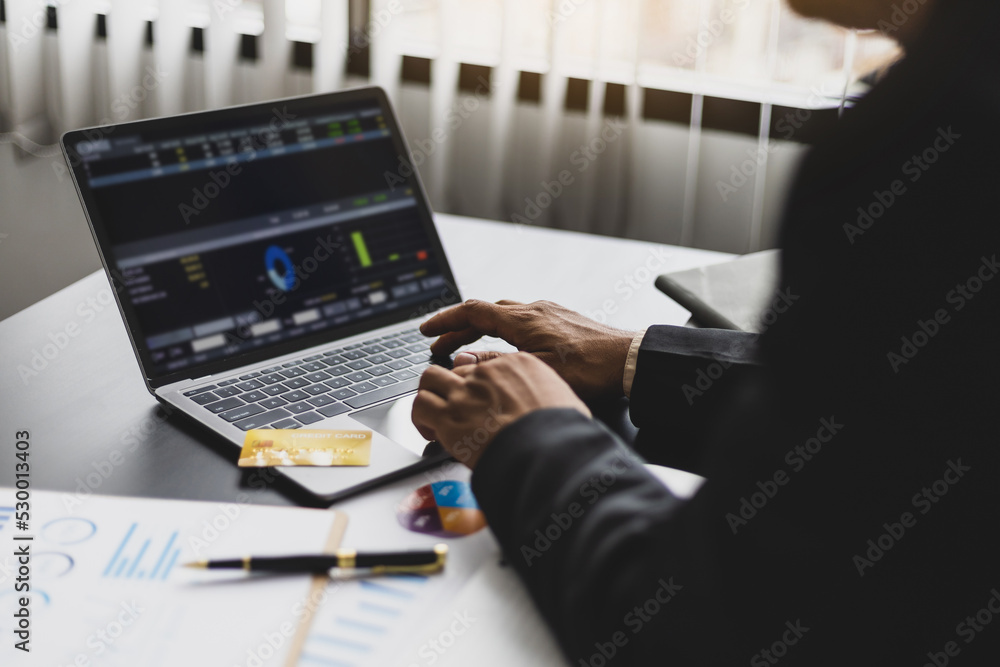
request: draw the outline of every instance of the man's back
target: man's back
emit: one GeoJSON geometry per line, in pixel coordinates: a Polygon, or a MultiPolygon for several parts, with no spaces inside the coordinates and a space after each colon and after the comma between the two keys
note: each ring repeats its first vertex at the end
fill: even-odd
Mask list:
{"type": "MultiPolygon", "coordinates": [[[[817,656],[830,656],[830,646],[880,646],[888,657],[919,660],[955,639],[956,624],[982,607],[990,597],[1000,541],[995,476],[1000,472],[993,423],[1000,366],[996,343],[1000,312],[1000,238],[994,193],[1000,178],[1000,56],[993,42],[996,20],[983,14],[961,13],[957,4],[938,8],[933,36],[914,49],[805,161],[789,205],[783,241],[783,285],[801,297],[761,339],[767,378],[743,391],[746,410],[769,416],[765,426],[749,436],[738,424],[717,442],[740,442],[755,454],[747,464],[761,476],[784,469],[791,478],[786,489],[734,536],[776,556],[755,574],[772,580],[785,604],[771,606],[771,625],[798,605],[812,616],[817,656]],[[838,424],[820,450],[815,440],[823,419],[838,424]]],[[[729,443],[722,466],[732,469],[735,446],[729,443]]]]}
{"type": "MultiPolygon", "coordinates": [[[[448,447],[485,406],[515,408],[487,448],[475,447],[473,488],[495,534],[574,664],[604,664],[607,641],[614,640],[616,664],[926,664],[940,665],[960,654],[963,664],[982,664],[972,654],[996,656],[1000,633],[985,626],[1000,609],[997,580],[1000,464],[994,422],[1000,361],[995,343],[1000,301],[1000,244],[994,204],[1000,154],[1000,52],[995,45],[1000,8],[993,0],[939,0],[922,19],[926,36],[911,47],[909,55],[806,159],[787,209],[783,241],[783,291],[797,297],[759,341],[743,333],[656,326],[635,337],[586,325],[552,304],[464,304],[425,323],[424,333],[444,335],[435,349],[447,353],[483,334],[499,335],[537,356],[513,355],[449,373],[430,369],[413,409],[416,423],[448,447]],[[612,392],[616,384],[630,394],[630,412],[646,451],[657,454],[698,442],[708,481],[690,502],[676,498],[638,464],[616,437],[590,418],[573,391],[612,392]],[[682,385],[720,357],[728,368],[707,394],[690,404],[682,385]],[[576,519],[539,555],[528,547],[568,510],[576,519]]],[[[863,2],[800,2],[795,3],[875,11],[863,2]]]]}

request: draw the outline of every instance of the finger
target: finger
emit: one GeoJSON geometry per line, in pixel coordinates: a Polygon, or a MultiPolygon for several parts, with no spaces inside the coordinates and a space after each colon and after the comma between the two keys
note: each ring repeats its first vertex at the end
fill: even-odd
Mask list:
{"type": "Polygon", "coordinates": [[[474,365],[479,363],[483,363],[501,357],[504,353],[493,351],[469,351],[461,353],[454,358],[454,366],[474,365]]]}
{"type": "Polygon", "coordinates": [[[482,337],[482,333],[472,328],[460,331],[445,333],[438,338],[431,346],[431,352],[435,355],[445,356],[449,355],[462,346],[474,343],[482,337]]]}
{"type": "Polygon", "coordinates": [[[464,380],[454,373],[439,366],[433,365],[426,369],[420,379],[419,386],[419,390],[431,392],[443,398],[447,398],[450,392],[464,384],[464,380]]]}
{"type": "Polygon", "coordinates": [[[419,388],[431,391],[436,394],[443,397],[462,384],[462,380],[450,370],[438,364],[434,364],[429,366],[422,372],[419,384],[419,388]]]}
{"type": "Polygon", "coordinates": [[[461,331],[470,328],[467,311],[469,302],[467,301],[437,313],[421,324],[419,328],[421,333],[427,336],[435,336],[454,331],[461,331]]]}
{"type": "Polygon", "coordinates": [[[419,390],[414,400],[411,411],[411,419],[421,436],[429,440],[437,440],[436,430],[434,426],[446,408],[447,401],[434,393],[426,390],[419,390]]]}
{"type": "Polygon", "coordinates": [[[521,302],[512,300],[508,300],[504,299],[505,300],[500,300],[496,302],[497,305],[501,305],[508,306],[515,305],[519,306],[526,305],[521,302]]]}
{"type": "Polygon", "coordinates": [[[456,368],[469,365],[474,365],[478,363],[477,357],[473,354],[467,352],[463,352],[455,356],[453,363],[453,367],[456,368]]]}
{"type": "Polygon", "coordinates": [[[452,372],[459,376],[463,378],[467,378],[477,370],[479,364],[469,364],[467,365],[461,366],[453,368],[452,372]]]}
{"type": "Polygon", "coordinates": [[[475,329],[482,335],[498,336],[503,337],[502,333],[509,325],[504,306],[477,300],[471,300],[438,314],[423,323],[420,328],[421,333],[427,336],[438,336],[446,333],[464,331],[468,329],[475,329]]]}

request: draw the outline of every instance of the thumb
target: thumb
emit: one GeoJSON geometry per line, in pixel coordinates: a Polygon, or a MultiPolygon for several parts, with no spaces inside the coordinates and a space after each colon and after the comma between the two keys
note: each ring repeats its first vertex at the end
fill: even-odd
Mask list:
{"type": "Polygon", "coordinates": [[[503,356],[503,353],[494,351],[482,351],[478,352],[461,352],[454,358],[453,363],[454,366],[472,365],[489,361],[503,356]]]}

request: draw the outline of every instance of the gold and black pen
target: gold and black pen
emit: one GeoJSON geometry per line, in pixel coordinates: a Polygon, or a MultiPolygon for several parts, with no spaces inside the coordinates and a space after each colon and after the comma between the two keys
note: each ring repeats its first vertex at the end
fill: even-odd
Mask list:
{"type": "Polygon", "coordinates": [[[256,572],[285,573],[306,573],[321,574],[333,569],[360,571],[371,575],[394,574],[428,574],[441,571],[445,565],[448,549],[446,544],[438,544],[431,550],[391,552],[374,552],[360,553],[351,549],[341,549],[332,554],[259,557],[246,556],[238,559],[218,560],[207,560],[185,563],[184,567],[207,569],[240,569],[256,572]]]}

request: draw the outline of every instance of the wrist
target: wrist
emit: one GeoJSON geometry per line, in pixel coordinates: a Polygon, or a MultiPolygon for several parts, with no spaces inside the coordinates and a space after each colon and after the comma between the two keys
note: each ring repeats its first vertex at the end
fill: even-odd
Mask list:
{"type": "Polygon", "coordinates": [[[627,362],[631,345],[637,334],[633,332],[621,332],[613,336],[610,336],[600,353],[604,363],[606,376],[605,385],[607,393],[613,396],[622,396],[625,383],[625,375],[627,362]]]}
{"type": "Polygon", "coordinates": [[[631,340],[624,367],[622,388],[626,397],[631,399],[631,393],[637,368],[638,356],[642,341],[645,337],[646,331],[645,330],[636,334],[631,340]]]}

